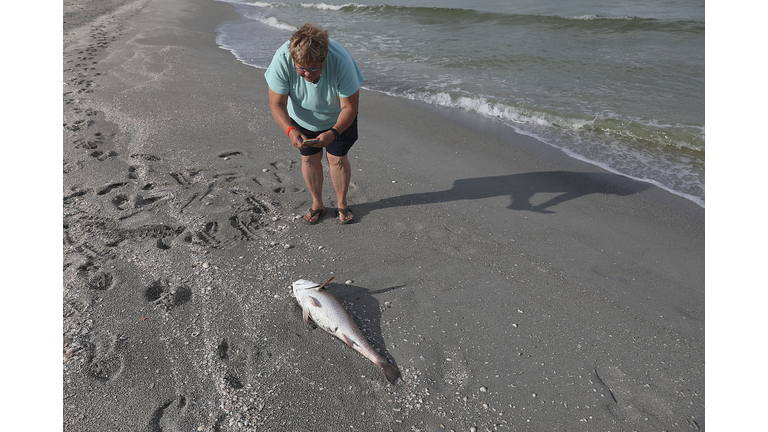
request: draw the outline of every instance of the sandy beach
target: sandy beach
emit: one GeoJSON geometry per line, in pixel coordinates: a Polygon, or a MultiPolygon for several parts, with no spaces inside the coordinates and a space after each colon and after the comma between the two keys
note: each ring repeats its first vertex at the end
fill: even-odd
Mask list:
{"type": "MultiPolygon", "coordinates": [[[[313,227],[299,221],[311,202],[301,176],[300,159],[270,115],[263,70],[244,65],[215,43],[215,28],[220,22],[240,19],[229,4],[209,0],[64,1],[63,85],[63,429],[69,431],[499,431],[546,430],[620,431],[703,430],[705,426],[705,371],[704,208],[656,187],[604,171],[483,117],[361,90],[359,140],[350,152],[353,175],[349,200],[357,222],[342,226],[330,215],[313,227]],[[305,323],[289,289],[297,278],[323,282],[334,276],[327,289],[343,303],[375,348],[400,368],[403,377],[391,386],[375,365],[320,329],[305,323]]],[[[326,168],[326,204],[336,205],[326,168]]]]}

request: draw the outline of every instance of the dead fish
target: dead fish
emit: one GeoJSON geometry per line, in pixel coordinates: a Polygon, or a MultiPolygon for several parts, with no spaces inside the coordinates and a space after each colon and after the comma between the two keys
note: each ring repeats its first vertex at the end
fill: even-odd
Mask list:
{"type": "Polygon", "coordinates": [[[293,283],[293,294],[303,311],[303,318],[305,322],[311,318],[319,327],[338,338],[357,351],[382,369],[389,382],[394,384],[400,372],[396,365],[389,362],[375,350],[344,308],[334,296],[324,289],[325,284],[321,285],[307,280],[298,280],[293,283]]]}

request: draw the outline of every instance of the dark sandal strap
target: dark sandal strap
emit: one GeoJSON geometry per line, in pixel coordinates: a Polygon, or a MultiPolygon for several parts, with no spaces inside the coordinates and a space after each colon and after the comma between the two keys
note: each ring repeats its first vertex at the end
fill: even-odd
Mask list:
{"type": "Polygon", "coordinates": [[[324,212],[324,209],[319,209],[311,210],[311,208],[309,212],[310,218],[311,219],[312,219],[317,215],[324,212]]]}

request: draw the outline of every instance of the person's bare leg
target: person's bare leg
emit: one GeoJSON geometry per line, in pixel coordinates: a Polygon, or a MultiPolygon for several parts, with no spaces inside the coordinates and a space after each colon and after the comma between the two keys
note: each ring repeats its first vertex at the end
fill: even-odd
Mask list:
{"type": "MultiPolygon", "coordinates": [[[[329,154],[326,155],[329,163],[331,179],[337,196],[337,208],[344,209],[348,208],[347,195],[351,178],[351,168],[349,160],[347,156],[340,157],[329,154]]],[[[346,218],[342,215],[338,216],[340,220],[349,220],[353,219],[352,213],[348,213],[346,218]]]]}
{"type": "MultiPolygon", "coordinates": [[[[323,181],[322,152],[309,156],[302,155],[302,172],[305,183],[312,197],[313,202],[311,208],[313,210],[320,210],[324,209],[324,205],[322,197],[323,181]]],[[[314,222],[320,215],[316,215],[311,221],[314,222]]],[[[303,217],[309,221],[309,213],[303,217]]]]}

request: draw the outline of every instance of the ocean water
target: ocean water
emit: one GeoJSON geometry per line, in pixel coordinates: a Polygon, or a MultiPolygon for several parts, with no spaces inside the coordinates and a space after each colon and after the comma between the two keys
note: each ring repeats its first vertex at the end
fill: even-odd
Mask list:
{"type": "Polygon", "coordinates": [[[704,0],[639,0],[618,2],[614,0],[464,0],[359,0],[355,3],[225,0],[234,5],[243,19],[218,25],[216,42],[246,64],[266,69],[276,49],[290,37],[290,32],[305,21],[320,24],[352,53],[364,75],[365,89],[492,117],[520,133],[533,136],[575,157],[632,178],[651,183],[705,206],[705,49],[704,0]]]}

